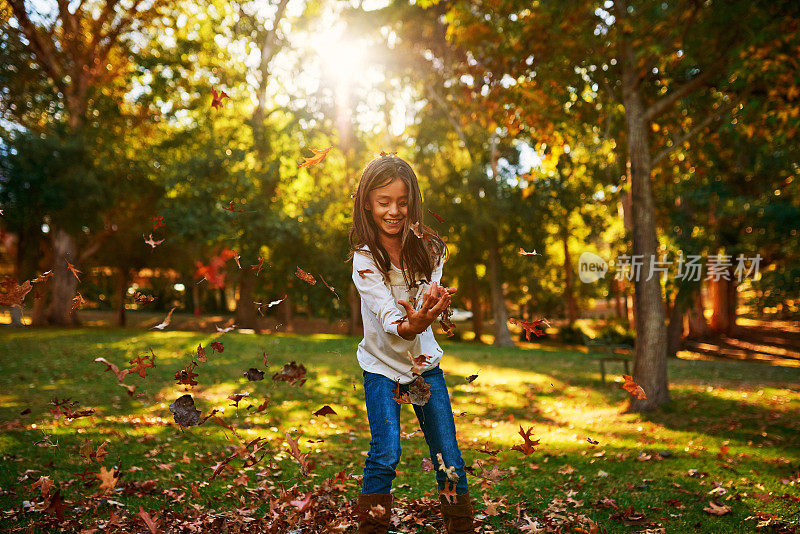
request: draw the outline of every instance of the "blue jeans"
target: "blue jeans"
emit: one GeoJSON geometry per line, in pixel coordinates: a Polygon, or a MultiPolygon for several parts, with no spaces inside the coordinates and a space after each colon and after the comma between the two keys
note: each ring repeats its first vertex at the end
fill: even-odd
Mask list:
{"type": "MultiPolygon", "coordinates": [[[[370,448],[365,464],[361,493],[372,493],[389,494],[401,453],[400,420],[400,405],[393,398],[398,383],[380,374],[363,371],[366,405],[371,434],[370,448]]],[[[465,466],[457,443],[454,418],[447,389],[442,370],[437,366],[421,374],[430,386],[431,397],[424,406],[412,405],[425,437],[439,488],[444,490],[447,477],[444,471],[439,470],[438,452],[442,454],[446,467],[454,466],[459,479],[456,485],[456,494],[468,494],[465,466]]],[[[410,384],[400,384],[400,395],[407,392],[410,384]]]]}

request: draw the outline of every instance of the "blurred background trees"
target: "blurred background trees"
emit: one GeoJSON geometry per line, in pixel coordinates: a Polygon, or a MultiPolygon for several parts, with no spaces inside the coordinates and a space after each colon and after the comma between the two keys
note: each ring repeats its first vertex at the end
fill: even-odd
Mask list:
{"type": "MultiPolygon", "coordinates": [[[[516,341],[506,319],[556,318],[567,342],[577,320],[598,312],[637,334],[635,376],[652,398],[634,409],[646,409],[668,401],[666,363],[686,338],[732,334],[739,313],[788,319],[800,317],[800,201],[798,197],[798,20],[795,6],[780,3],[522,2],[505,0],[481,7],[471,2],[389,2],[353,5],[330,2],[119,1],[37,2],[10,0],[3,6],[0,48],[0,200],[4,273],[20,282],[53,271],[26,299],[24,311],[34,325],[76,325],[75,295],[80,292],[88,308],[114,310],[116,323],[125,325],[127,309],[230,315],[239,328],[257,329],[263,313],[289,326],[297,316],[347,322],[351,333],[358,334],[358,302],[346,257],[354,191],[362,168],[383,150],[411,161],[422,184],[427,223],[445,237],[451,253],[443,281],[460,288],[454,305],[472,311],[469,338],[509,346],[516,341]],[[730,255],[729,279],[681,281],[675,271],[638,282],[614,278],[617,255],[678,255],[730,255]],[[610,273],[595,283],[580,282],[578,260],[583,251],[611,260],[610,273]],[[761,256],[760,275],[739,281],[732,274],[737,255],[761,256]],[[314,149],[333,147],[323,162],[310,168],[298,166],[314,149]],[[293,275],[298,266],[318,278],[313,287],[293,275]],[[159,297],[149,305],[133,299],[137,291],[159,297]],[[212,106],[212,89],[227,93],[220,106],[212,106]],[[289,297],[277,307],[265,307],[285,294],[289,297]],[[81,270],[80,284],[66,262],[81,270]]],[[[11,308],[7,321],[22,324],[23,309],[11,308]]]]}

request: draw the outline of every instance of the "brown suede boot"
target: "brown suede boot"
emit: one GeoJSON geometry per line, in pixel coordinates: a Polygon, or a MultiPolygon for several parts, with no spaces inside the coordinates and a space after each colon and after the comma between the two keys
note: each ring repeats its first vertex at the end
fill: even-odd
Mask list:
{"type": "Polygon", "coordinates": [[[440,507],[447,534],[475,534],[475,529],[473,519],[473,512],[470,495],[468,494],[456,494],[456,502],[451,502],[444,495],[440,495],[440,507]]]}
{"type": "Polygon", "coordinates": [[[390,522],[393,499],[393,495],[389,494],[362,494],[359,497],[355,510],[359,520],[359,527],[357,532],[360,534],[387,534],[390,522]]]}

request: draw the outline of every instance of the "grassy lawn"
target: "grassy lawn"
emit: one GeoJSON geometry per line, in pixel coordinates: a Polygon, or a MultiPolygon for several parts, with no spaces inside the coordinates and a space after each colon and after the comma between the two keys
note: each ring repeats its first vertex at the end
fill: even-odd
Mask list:
{"type": "MultiPolygon", "coordinates": [[[[47,503],[40,489],[29,486],[46,475],[61,492],[64,530],[146,531],[138,505],[159,517],[166,532],[191,516],[219,522],[280,516],[300,532],[312,532],[315,510],[353,519],[346,509],[361,493],[358,479],[331,481],[335,474],[361,475],[370,437],[363,397],[362,375],[355,356],[357,338],[338,336],[256,335],[110,329],[42,330],[3,330],[0,334],[0,527],[22,529],[35,522],[39,532],[57,531],[55,514],[38,511],[22,512],[24,502],[47,503]],[[188,391],[205,417],[214,407],[227,428],[209,420],[202,425],[181,430],[167,406],[188,391]],[[123,369],[131,358],[148,355],[151,347],[157,359],[145,378],[130,373],[123,382],[138,386],[132,397],[95,357],[103,357],[123,369]],[[212,481],[213,467],[255,438],[263,438],[259,463],[246,467],[238,456],[212,481]],[[188,365],[199,342],[208,349],[208,361],[196,367],[198,386],[176,385],[175,373],[188,365]],[[78,402],[74,410],[94,408],[93,416],[55,420],[50,411],[54,397],[78,402]],[[273,381],[271,376],[292,360],[309,369],[303,386],[273,381]],[[285,440],[287,432],[316,465],[304,475],[285,440]],[[96,475],[102,468],[122,474],[113,489],[103,490],[96,475]],[[269,365],[263,381],[249,382],[242,375],[250,366],[265,370],[262,353],[267,352],[269,365]],[[107,453],[101,462],[80,455],[86,439],[95,450],[105,440],[107,453]],[[316,496],[308,509],[289,503],[312,493],[316,496]],[[252,394],[233,407],[227,395],[246,392],[252,394]],[[271,401],[265,410],[254,415],[247,407],[260,405],[266,397],[271,401]],[[313,416],[325,404],[334,409],[337,415],[313,416]],[[222,354],[207,348],[216,339],[225,344],[222,354]]],[[[632,532],[663,527],[668,532],[753,532],[761,522],[763,531],[789,531],[800,524],[800,368],[731,361],[669,361],[672,405],[652,415],[622,414],[627,393],[619,388],[621,376],[611,374],[611,383],[601,386],[598,364],[585,354],[556,348],[510,349],[441,341],[445,354],[441,364],[450,390],[462,454],[472,473],[468,478],[483,532],[517,532],[528,522],[548,522],[567,531],[584,516],[608,532],[632,532]],[[522,443],[520,425],[539,441],[535,452],[527,456],[509,447],[522,443]],[[713,500],[720,511],[723,516],[705,512],[713,500]],[[501,452],[494,456],[478,451],[486,445],[501,452]],[[479,377],[470,384],[463,378],[476,372],[479,377]]],[[[436,497],[434,474],[421,466],[428,450],[420,431],[402,441],[403,455],[393,487],[406,532],[433,532],[442,525],[431,499],[436,497]]],[[[418,427],[412,408],[402,407],[402,432],[411,433],[418,427]]]]}

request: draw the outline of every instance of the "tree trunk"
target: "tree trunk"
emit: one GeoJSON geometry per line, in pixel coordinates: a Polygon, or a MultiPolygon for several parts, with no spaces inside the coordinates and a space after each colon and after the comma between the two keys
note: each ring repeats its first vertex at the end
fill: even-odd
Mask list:
{"type": "Polygon", "coordinates": [[[21,307],[12,306],[10,311],[10,315],[11,319],[10,326],[13,327],[19,327],[23,326],[22,317],[23,319],[23,311],[21,307]]]}
{"type": "Polygon", "coordinates": [[[198,317],[201,313],[201,307],[200,288],[198,284],[193,282],[191,285],[192,289],[193,314],[198,317]]]}
{"type": "Polygon", "coordinates": [[[676,296],[669,313],[669,323],[667,329],[667,337],[668,341],[667,356],[671,358],[677,357],[677,352],[681,347],[681,343],[684,333],[684,316],[685,310],[680,293],[681,289],[676,296]]]}
{"type": "Polygon", "coordinates": [[[612,277],[610,281],[615,303],[615,314],[617,318],[623,318],[622,300],[621,291],[621,282],[614,279],[612,277]]]}
{"type": "Polygon", "coordinates": [[[115,318],[117,326],[124,327],[126,324],[126,312],[125,305],[128,283],[128,270],[124,268],[121,268],[118,274],[116,282],[116,318],[115,318]]]}
{"type": "MultiPolygon", "coordinates": [[[[651,165],[648,138],[649,121],[645,118],[643,104],[637,80],[638,70],[635,55],[630,44],[624,39],[620,46],[623,102],[625,109],[628,146],[628,175],[631,185],[633,232],[633,254],[643,258],[642,273],[649,273],[658,250],[653,196],[651,188],[651,165]]],[[[643,275],[636,278],[634,296],[636,338],[633,371],[633,378],[645,391],[647,398],[641,400],[630,395],[627,411],[640,411],[651,410],[670,402],[667,373],[667,335],[660,277],[643,275]]]]}
{"type": "Polygon", "coordinates": [[[496,228],[492,227],[487,230],[487,242],[489,254],[487,269],[489,273],[493,313],[495,325],[495,336],[493,345],[507,347],[515,347],[508,328],[508,319],[502,285],[501,265],[498,244],[497,232],[496,228]]]}
{"type": "Polygon", "coordinates": [[[293,330],[293,311],[292,307],[291,294],[287,292],[287,296],[285,300],[280,304],[281,308],[281,315],[284,328],[285,331],[289,331],[293,330]]]}
{"type": "Polygon", "coordinates": [[[704,314],[704,307],[702,297],[702,282],[694,289],[692,296],[692,304],[689,309],[688,318],[689,331],[688,335],[690,338],[701,339],[709,335],[710,330],[704,314]]]}
{"type": "Polygon", "coordinates": [[[472,323],[475,334],[475,342],[481,342],[481,338],[483,331],[483,320],[482,305],[479,288],[476,280],[471,284],[470,291],[470,305],[473,316],[472,317],[472,323]]]}
{"type": "Polygon", "coordinates": [[[357,336],[361,335],[361,309],[360,297],[354,284],[350,281],[348,292],[348,298],[350,309],[349,335],[353,336],[357,336]]]}
{"type": "Polygon", "coordinates": [[[256,282],[256,276],[252,269],[242,269],[240,273],[240,278],[239,293],[235,317],[235,322],[238,328],[257,329],[258,325],[257,309],[254,303],[254,293],[256,282]]]}
{"type": "Polygon", "coordinates": [[[710,328],[713,333],[727,335],[731,334],[736,320],[735,305],[736,291],[736,285],[735,281],[721,278],[719,280],[710,282],[711,295],[712,299],[712,315],[710,324],[710,328]]]}
{"type": "Polygon", "coordinates": [[[569,235],[567,222],[565,219],[562,229],[562,239],[565,259],[564,262],[565,284],[564,297],[566,301],[566,314],[568,326],[572,326],[577,318],[577,308],[573,288],[574,274],[572,268],[571,258],[568,245],[568,239],[569,235]]]}
{"type": "MultiPolygon", "coordinates": [[[[63,229],[55,229],[53,233],[54,266],[53,271],[50,305],[47,314],[47,322],[52,325],[67,326],[73,326],[79,323],[77,316],[72,308],[72,301],[75,296],[78,281],[73,273],[68,269],[67,261],[76,262],[76,247],[74,238],[63,229]]],[[[85,277],[87,273],[80,273],[85,277]]]]}

